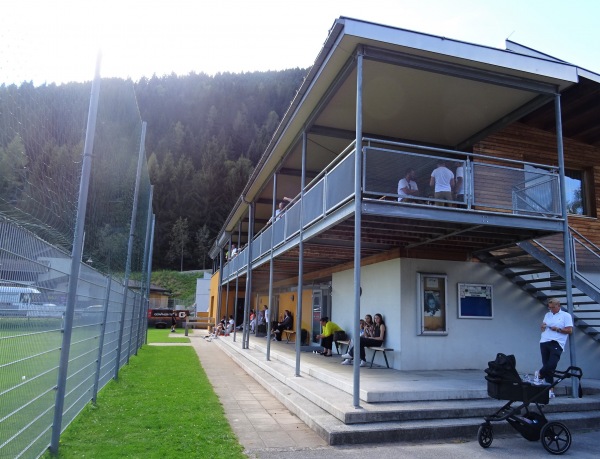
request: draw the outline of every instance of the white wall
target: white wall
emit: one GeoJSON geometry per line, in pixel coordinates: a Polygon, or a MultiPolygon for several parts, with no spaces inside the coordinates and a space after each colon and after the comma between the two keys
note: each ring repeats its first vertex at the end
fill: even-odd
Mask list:
{"type": "Polygon", "coordinates": [[[201,312],[208,311],[209,307],[210,287],[210,277],[206,277],[204,278],[198,278],[197,280],[195,300],[196,304],[196,311],[201,312]]]}
{"type": "MultiPolygon", "coordinates": [[[[515,355],[520,373],[532,373],[541,366],[539,347],[540,330],[539,326],[546,311],[545,306],[483,263],[411,259],[392,260],[363,267],[361,271],[361,315],[380,313],[384,316],[388,331],[385,346],[396,349],[389,363],[396,369],[413,370],[483,369],[487,367],[487,362],[494,359],[498,352],[515,355]],[[447,299],[446,314],[448,335],[444,336],[419,336],[419,316],[417,302],[417,277],[419,272],[447,275],[447,299]],[[457,283],[486,283],[493,285],[493,319],[458,319],[457,283]]],[[[353,271],[349,270],[332,275],[332,320],[347,330],[352,330],[354,297],[353,292],[353,271]]],[[[587,377],[600,378],[600,345],[577,329],[574,336],[577,353],[577,363],[587,377]]],[[[566,369],[570,362],[568,345],[559,364],[559,369],[566,369]]],[[[383,359],[378,357],[377,363],[383,363],[383,359]]]]}

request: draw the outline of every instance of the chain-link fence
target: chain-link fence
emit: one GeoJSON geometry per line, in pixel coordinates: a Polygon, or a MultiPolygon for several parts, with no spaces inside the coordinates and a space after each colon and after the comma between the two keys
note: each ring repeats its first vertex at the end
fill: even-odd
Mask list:
{"type": "Polygon", "coordinates": [[[30,84],[0,86],[0,457],[40,457],[49,446],[55,452],[61,432],[112,378],[117,378],[119,370],[145,341],[153,220],[150,185],[143,146],[145,127],[141,120],[131,81],[97,79],[92,83],[34,87],[30,84]]]}

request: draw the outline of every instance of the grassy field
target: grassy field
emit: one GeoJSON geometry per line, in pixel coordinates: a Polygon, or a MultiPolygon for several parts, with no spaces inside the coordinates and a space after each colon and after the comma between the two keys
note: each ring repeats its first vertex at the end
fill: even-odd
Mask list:
{"type": "MultiPolygon", "coordinates": [[[[111,381],[99,394],[96,406],[89,405],[62,434],[58,458],[162,458],[188,457],[201,458],[244,458],[243,450],[232,431],[224,415],[224,411],[207,378],[192,347],[163,347],[145,345],[121,371],[118,381],[111,381]]],[[[149,330],[148,343],[187,341],[187,337],[167,338],[169,330],[149,330]]],[[[48,459],[52,457],[48,452],[43,458],[48,459]]]]}

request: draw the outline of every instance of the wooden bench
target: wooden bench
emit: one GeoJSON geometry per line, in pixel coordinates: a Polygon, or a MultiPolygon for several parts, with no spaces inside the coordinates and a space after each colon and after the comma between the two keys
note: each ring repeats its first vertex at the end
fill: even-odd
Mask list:
{"type": "Polygon", "coordinates": [[[337,340],[339,341],[335,341],[336,349],[338,355],[341,354],[341,346],[346,346],[346,352],[348,351],[349,343],[350,345],[350,340],[337,340]]]}
{"type": "MultiPolygon", "coordinates": [[[[202,328],[206,329],[210,331],[211,328],[215,326],[215,318],[211,317],[189,317],[187,321],[187,327],[193,329],[198,328],[202,328]]],[[[185,328],[185,321],[183,325],[185,328]]]]}
{"type": "Polygon", "coordinates": [[[286,339],[286,343],[290,343],[290,338],[294,338],[294,341],[292,342],[295,342],[295,339],[296,331],[292,330],[283,330],[282,333],[282,339],[284,338],[286,339]]]}
{"type": "Polygon", "coordinates": [[[379,347],[365,347],[365,349],[369,349],[369,350],[373,351],[373,356],[372,356],[370,364],[370,368],[372,368],[375,356],[376,356],[377,352],[382,352],[386,363],[387,368],[390,368],[386,354],[386,352],[392,352],[395,350],[391,348],[379,347]]]}

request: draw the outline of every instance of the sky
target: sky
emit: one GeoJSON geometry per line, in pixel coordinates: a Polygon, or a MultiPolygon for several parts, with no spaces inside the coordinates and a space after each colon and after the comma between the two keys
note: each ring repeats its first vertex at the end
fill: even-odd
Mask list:
{"type": "Polygon", "coordinates": [[[600,25],[600,0],[254,0],[0,0],[0,85],[32,81],[35,85],[88,81],[93,78],[98,52],[102,54],[101,76],[130,78],[136,81],[143,77],[196,73],[244,72],[307,68],[313,64],[336,18],[344,16],[503,49],[506,38],[600,74],[600,25]]]}

